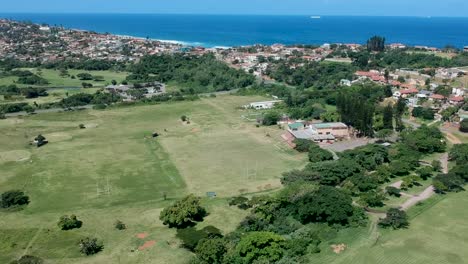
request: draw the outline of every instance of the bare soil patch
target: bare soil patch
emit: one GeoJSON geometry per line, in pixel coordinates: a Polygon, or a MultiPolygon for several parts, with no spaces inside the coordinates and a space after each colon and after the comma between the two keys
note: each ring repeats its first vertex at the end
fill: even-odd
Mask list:
{"type": "Polygon", "coordinates": [[[156,244],[156,241],[152,240],[148,241],[146,241],[143,245],[138,248],[140,251],[151,248],[152,247],[156,244]]]}
{"type": "Polygon", "coordinates": [[[140,239],[145,239],[148,235],[148,233],[144,232],[145,233],[140,233],[135,236],[140,239]]]}
{"type": "Polygon", "coordinates": [[[335,245],[331,245],[331,247],[334,253],[339,254],[347,248],[348,247],[344,244],[335,244],[337,245],[333,244],[335,245]]]}

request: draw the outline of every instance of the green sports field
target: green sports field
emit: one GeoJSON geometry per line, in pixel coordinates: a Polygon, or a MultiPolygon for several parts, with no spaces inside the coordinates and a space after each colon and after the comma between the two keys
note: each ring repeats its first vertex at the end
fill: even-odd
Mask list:
{"type": "Polygon", "coordinates": [[[158,105],[135,106],[98,111],[93,110],[37,115],[0,121],[0,192],[13,189],[22,189],[31,197],[31,203],[21,212],[0,212],[0,263],[5,263],[26,253],[39,256],[53,263],[185,263],[191,255],[179,247],[179,241],[174,237],[175,231],[163,226],[158,218],[161,209],[176,199],[190,193],[205,196],[206,192],[215,191],[219,198],[211,199],[205,198],[203,202],[210,214],[200,226],[214,225],[226,232],[232,231],[247,213],[236,208],[228,207],[226,198],[233,195],[270,191],[280,187],[279,179],[282,172],[305,165],[305,156],[297,154],[284,145],[279,136],[282,132],[277,127],[259,128],[240,117],[247,112],[236,108],[249,102],[266,99],[259,97],[220,96],[216,98],[207,98],[192,102],[169,103],[158,105]],[[96,236],[104,242],[105,250],[93,257],[83,257],[79,253],[76,241],[85,236],[96,236]],[[63,214],[76,214],[84,223],[81,229],[69,231],[60,231],[56,223],[63,214]],[[42,148],[33,147],[27,143],[39,134],[43,134],[51,142],[42,148]],[[124,231],[114,229],[113,224],[118,218],[130,227],[124,231]],[[147,241],[154,241],[156,245],[144,250],[136,250],[147,241]],[[181,115],[186,115],[192,120],[190,124],[181,123],[181,115]],[[151,137],[151,132],[159,132],[161,136],[155,139],[151,137]],[[135,236],[143,232],[147,238],[141,239],[135,236]],[[87,129],[79,129],[78,124],[84,124],[87,129]],[[168,201],[162,200],[165,192],[168,201]]]}

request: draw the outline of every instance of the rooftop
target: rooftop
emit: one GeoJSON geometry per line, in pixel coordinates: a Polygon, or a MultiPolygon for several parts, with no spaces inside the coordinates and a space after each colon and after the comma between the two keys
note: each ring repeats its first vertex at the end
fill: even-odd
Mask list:
{"type": "Polygon", "coordinates": [[[294,122],[296,123],[288,124],[288,127],[291,129],[295,129],[304,128],[304,124],[299,122],[294,122]]]}
{"type": "Polygon", "coordinates": [[[339,122],[334,122],[330,123],[320,123],[312,124],[312,127],[314,127],[318,129],[335,128],[347,128],[346,124],[339,122]]]}

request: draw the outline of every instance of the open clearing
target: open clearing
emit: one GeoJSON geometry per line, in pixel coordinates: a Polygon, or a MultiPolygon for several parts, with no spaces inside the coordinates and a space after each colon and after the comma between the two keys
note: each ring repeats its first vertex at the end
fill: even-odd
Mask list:
{"type": "Polygon", "coordinates": [[[239,97],[226,95],[197,101],[116,108],[103,111],[88,110],[74,112],[41,114],[15,119],[0,120],[0,154],[2,158],[0,165],[0,192],[13,189],[22,189],[31,197],[31,203],[21,212],[0,212],[0,263],[6,263],[25,253],[39,256],[52,263],[186,263],[190,255],[178,246],[175,231],[162,225],[158,219],[161,209],[174,200],[192,192],[204,196],[207,191],[215,191],[219,198],[202,200],[210,214],[199,227],[213,225],[225,232],[233,230],[247,212],[227,205],[226,197],[243,193],[267,191],[280,186],[279,178],[282,172],[305,165],[307,158],[287,148],[279,137],[282,131],[277,128],[256,128],[254,123],[245,121],[241,116],[247,112],[235,108],[248,102],[266,99],[261,97],[239,97]],[[105,246],[104,251],[92,257],[82,257],[78,251],[77,241],[86,236],[94,236],[102,240],[105,246]],[[58,218],[65,214],[76,214],[84,223],[81,229],[61,232],[56,225],[58,218]],[[41,148],[32,147],[27,143],[39,134],[43,134],[51,143],[41,148]],[[118,218],[128,226],[126,231],[116,231],[113,224],[118,218]],[[190,125],[180,122],[181,115],[187,115],[191,121],[190,125]],[[151,138],[151,133],[157,131],[162,135],[156,139],[151,138]],[[78,124],[92,124],[86,129],[79,129],[78,124]],[[143,240],[136,236],[143,233],[148,235],[143,240]],[[162,200],[166,193],[168,201],[162,200]]]}

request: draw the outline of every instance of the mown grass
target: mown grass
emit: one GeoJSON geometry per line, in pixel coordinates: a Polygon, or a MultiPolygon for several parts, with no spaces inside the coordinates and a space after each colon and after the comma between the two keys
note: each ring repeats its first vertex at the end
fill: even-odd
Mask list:
{"type": "Polygon", "coordinates": [[[41,257],[52,263],[186,263],[192,254],[179,247],[179,242],[175,237],[175,231],[164,226],[158,219],[161,209],[189,192],[204,196],[207,191],[216,191],[219,198],[211,199],[205,198],[202,203],[208,208],[209,216],[199,226],[214,225],[226,233],[232,231],[248,212],[227,205],[227,197],[244,192],[267,191],[280,186],[279,179],[282,172],[303,166],[306,158],[286,148],[279,137],[282,131],[277,128],[256,128],[254,124],[246,121],[241,116],[245,111],[236,108],[249,102],[266,99],[258,97],[219,96],[192,102],[169,103],[154,105],[114,108],[103,111],[89,110],[73,112],[44,114],[0,120],[0,192],[12,189],[22,189],[31,197],[31,203],[22,211],[0,213],[0,263],[6,263],[26,253],[41,257]],[[84,257],[79,254],[77,241],[86,236],[98,237],[104,243],[105,249],[95,257],[84,257]],[[84,222],[82,229],[61,232],[56,224],[60,215],[75,214],[84,222]],[[38,149],[28,144],[37,134],[43,134],[51,143],[38,149]],[[136,249],[148,240],[156,240],[156,245],[142,252],[136,249]],[[117,231],[112,224],[118,219],[129,226],[126,231],[117,231]],[[183,124],[179,118],[185,114],[191,119],[191,124],[183,124]],[[148,232],[148,238],[144,240],[136,238],[137,233],[148,232]],[[158,131],[162,136],[152,139],[151,133],[158,131]],[[84,124],[87,129],[79,129],[78,124],[84,124]],[[168,200],[163,199],[165,193],[168,200]]]}

